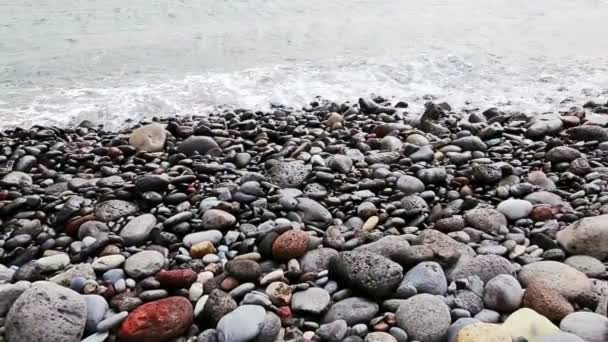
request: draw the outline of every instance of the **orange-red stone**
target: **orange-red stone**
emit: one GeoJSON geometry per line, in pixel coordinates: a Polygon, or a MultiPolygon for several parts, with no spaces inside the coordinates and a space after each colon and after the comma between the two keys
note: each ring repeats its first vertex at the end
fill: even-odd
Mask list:
{"type": "Polygon", "coordinates": [[[192,323],[193,319],[193,308],[190,302],[186,298],[180,297],[171,297],[147,303],[132,311],[122,324],[118,332],[119,340],[125,342],[138,342],[142,341],[151,342],[166,342],[174,339],[182,335],[188,330],[192,323]]]}
{"type": "Polygon", "coordinates": [[[162,270],[157,273],[155,277],[160,283],[162,287],[173,288],[187,288],[193,283],[197,280],[197,274],[190,269],[177,269],[173,270],[162,270]]]}
{"type": "Polygon", "coordinates": [[[279,236],[273,243],[272,250],[274,257],[281,260],[287,260],[303,256],[307,251],[309,245],[310,239],[309,235],[305,232],[300,230],[290,230],[279,236]]]}

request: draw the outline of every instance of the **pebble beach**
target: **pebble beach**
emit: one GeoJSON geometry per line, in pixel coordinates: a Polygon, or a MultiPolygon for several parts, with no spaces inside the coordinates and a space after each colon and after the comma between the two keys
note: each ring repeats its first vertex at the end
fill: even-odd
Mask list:
{"type": "Polygon", "coordinates": [[[300,109],[276,106],[266,111],[227,108],[204,116],[178,116],[130,122],[116,132],[86,121],[72,127],[38,126],[0,131],[0,342],[99,342],[107,341],[142,342],[322,342],[608,342],[608,153],[607,102],[573,103],[569,110],[531,115],[499,108],[458,110],[439,102],[418,103],[419,113],[408,103],[375,96],[338,104],[320,99],[300,109]]]}

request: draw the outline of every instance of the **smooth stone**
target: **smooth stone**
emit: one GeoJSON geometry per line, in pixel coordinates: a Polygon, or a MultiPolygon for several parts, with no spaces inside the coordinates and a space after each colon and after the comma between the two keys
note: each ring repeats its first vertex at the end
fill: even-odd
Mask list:
{"type": "Polygon", "coordinates": [[[535,341],[537,342],[585,342],[584,340],[577,336],[571,333],[559,332],[559,333],[548,335],[540,338],[535,341]]]}
{"type": "Polygon", "coordinates": [[[502,312],[511,312],[520,307],[524,293],[522,288],[517,279],[511,275],[505,274],[500,274],[488,281],[485,286],[484,291],[484,295],[483,297],[485,306],[490,309],[502,312]]]}
{"type": "Polygon", "coordinates": [[[364,340],[366,342],[397,342],[397,341],[393,336],[388,333],[384,332],[373,332],[368,334],[367,334],[364,340]]]}
{"type": "Polygon", "coordinates": [[[178,147],[178,152],[183,153],[188,156],[191,156],[197,153],[201,155],[215,155],[220,152],[219,146],[216,141],[212,138],[207,136],[191,136],[182,142],[178,147]]]}
{"type": "Polygon", "coordinates": [[[134,278],[140,278],[154,274],[161,270],[165,263],[165,257],[159,252],[150,250],[148,251],[143,251],[135,254],[126,259],[124,266],[125,272],[130,276],[134,278]]]}
{"type": "Polygon", "coordinates": [[[431,261],[422,262],[417,265],[406,273],[402,281],[400,286],[404,284],[408,284],[414,287],[417,291],[417,293],[425,293],[437,295],[444,295],[447,291],[447,282],[445,274],[442,268],[438,263],[431,261]]]}
{"type": "Polygon", "coordinates": [[[581,294],[591,289],[591,281],[581,272],[568,265],[554,261],[541,261],[529,264],[523,266],[518,275],[518,279],[522,285],[527,286],[533,282],[538,281],[542,282],[554,288],[568,299],[572,300],[576,298],[581,294]]]}
{"type": "Polygon", "coordinates": [[[511,334],[499,325],[495,324],[481,323],[473,323],[462,328],[456,337],[455,342],[479,342],[483,341],[494,342],[512,342],[511,334]]]}
{"type": "Polygon", "coordinates": [[[83,334],[87,317],[86,303],[81,295],[69,289],[50,282],[36,282],[15,301],[8,313],[5,325],[7,342],[36,342],[40,341],[57,342],[79,342],[83,334]]]}
{"type": "Polygon", "coordinates": [[[393,260],[399,263],[402,263],[405,251],[410,245],[408,241],[405,236],[386,236],[373,242],[362,245],[354,249],[353,251],[358,252],[365,252],[377,254],[393,260]]]}
{"type": "Polygon", "coordinates": [[[117,268],[124,263],[126,259],[123,255],[119,254],[109,255],[97,258],[93,261],[92,266],[95,271],[102,272],[117,268]]]}
{"type": "Polygon", "coordinates": [[[444,341],[451,323],[451,319],[449,307],[438,297],[428,294],[420,294],[406,300],[399,308],[395,314],[397,325],[404,330],[411,339],[423,342],[439,342],[444,341]]]}
{"type": "Polygon", "coordinates": [[[357,297],[351,297],[337,302],[330,306],[329,310],[325,314],[321,322],[324,324],[333,322],[339,320],[344,320],[350,326],[360,323],[367,323],[375,316],[379,309],[379,305],[365,298],[357,297]]]}
{"type": "Polygon", "coordinates": [[[321,247],[323,248],[314,249],[308,252],[299,259],[300,266],[303,273],[320,272],[328,269],[329,265],[331,259],[339,255],[339,252],[334,249],[330,248],[325,248],[321,247]]]}
{"type": "Polygon", "coordinates": [[[531,138],[539,138],[546,135],[556,134],[562,129],[563,123],[559,117],[560,116],[549,114],[542,115],[537,115],[533,116],[526,131],[526,137],[531,138]]]}
{"type": "Polygon", "coordinates": [[[193,309],[191,303],[186,298],[175,296],[154,301],[141,305],[131,312],[128,316],[122,323],[118,332],[118,337],[121,342],[137,342],[141,341],[152,342],[161,342],[173,340],[186,332],[193,322],[193,309]]]}
{"type": "Polygon", "coordinates": [[[590,256],[584,255],[576,255],[568,258],[564,261],[564,263],[578,270],[583,273],[589,277],[598,277],[606,273],[606,267],[601,261],[596,258],[590,256]]]}
{"type": "Polygon", "coordinates": [[[204,212],[202,216],[202,221],[203,227],[207,230],[222,230],[232,228],[236,223],[236,217],[229,213],[225,211],[217,209],[209,209],[204,212]]]}
{"type": "Polygon", "coordinates": [[[30,175],[26,173],[18,171],[11,171],[2,178],[2,183],[7,186],[11,187],[12,186],[16,187],[25,186],[30,186],[34,183],[30,175]]]}
{"type": "Polygon", "coordinates": [[[123,311],[118,313],[107,317],[98,323],[96,327],[97,332],[107,332],[113,329],[123,322],[128,316],[129,313],[127,311],[123,311]]]}
{"type": "Polygon", "coordinates": [[[337,320],[330,323],[323,324],[316,330],[316,334],[324,341],[331,342],[339,342],[343,340],[346,335],[348,331],[348,326],[346,321],[342,320],[337,320]]]}
{"type": "Polygon", "coordinates": [[[166,138],[166,131],[163,125],[156,123],[152,123],[135,129],[129,136],[129,144],[134,147],[138,152],[159,152],[163,150],[166,138]]]}
{"type": "Polygon", "coordinates": [[[306,290],[297,292],[293,294],[291,302],[291,308],[295,311],[300,311],[315,314],[319,314],[326,309],[330,302],[330,296],[328,292],[320,288],[312,287],[306,290]]]}
{"type": "Polygon", "coordinates": [[[524,197],[524,200],[528,201],[535,205],[542,204],[546,204],[550,205],[555,206],[562,204],[563,202],[562,198],[558,195],[547,191],[536,191],[524,197]]]}
{"type": "Polygon", "coordinates": [[[511,334],[512,338],[523,337],[530,341],[535,341],[539,338],[559,332],[559,328],[553,324],[550,320],[530,309],[526,308],[522,308],[512,313],[505,321],[502,326],[511,334]]]}
{"type": "Polygon", "coordinates": [[[552,163],[567,162],[573,161],[581,156],[581,153],[577,150],[571,147],[565,146],[556,146],[549,150],[546,154],[546,159],[552,162],[552,163]]]}
{"type": "Polygon", "coordinates": [[[41,272],[46,273],[55,272],[64,269],[71,264],[70,258],[67,254],[63,253],[53,255],[49,256],[38,259],[36,262],[38,268],[41,272]]]}
{"type": "Polygon", "coordinates": [[[500,274],[507,274],[511,275],[515,274],[515,268],[507,259],[497,255],[480,255],[464,263],[457,265],[449,276],[450,279],[454,280],[467,278],[471,276],[477,276],[485,283],[500,274]]]}
{"type": "Polygon", "coordinates": [[[573,334],[588,342],[604,342],[608,340],[608,318],[598,314],[590,312],[574,312],[565,317],[560,324],[560,329],[565,332],[573,334]]]}
{"type": "Polygon", "coordinates": [[[534,206],[529,202],[525,200],[515,199],[509,199],[504,201],[503,201],[497,206],[497,210],[503,214],[509,219],[513,221],[522,218],[528,217],[534,206]]]}
{"type": "Polygon", "coordinates": [[[311,199],[307,198],[298,198],[297,201],[296,211],[304,223],[310,225],[316,226],[322,228],[324,228],[331,224],[332,216],[330,212],[321,204],[311,199]]]}
{"type": "Polygon", "coordinates": [[[272,312],[268,311],[266,314],[264,321],[260,330],[260,332],[254,342],[272,342],[276,341],[282,327],[280,318],[272,312]]]}
{"type": "Polygon", "coordinates": [[[352,159],[345,155],[336,154],[328,158],[327,162],[327,166],[334,171],[341,173],[346,174],[352,169],[353,163],[352,159]]]}
{"type": "Polygon", "coordinates": [[[266,316],[266,312],[263,307],[255,305],[244,305],[237,308],[233,311],[229,313],[220,320],[217,326],[218,338],[218,342],[246,342],[255,339],[260,332],[266,316]]]}
{"type": "Polygon", "coordinates": [[[456,338],[459,332],[465,327],[472,324],[479,323],[481,322],[477,319],[473,318],[460,318],[451,324],[448,330],[446,341],[449,342],[456,342],[456,338]]]}
{"type": "Polygon", "coordinates": [[[134,218],[127,223],[123,228],[120,233],[120,237],[122,237],[124,241],[127,246],[139,245],[144,243],[148,240],[151,233],[157,223],[157,220],[155,216],[151,214],[144,214],[134,218]]]}
{"type": "Polygon", "coordinates": [[[92,295],[82,295],[86,303],[87,312],[85,330],[89,332],[93,332],[97,331],[97,327],[98,323],[102,321],[109,307],[108,302],[102,296],[98,295],[90,294],[92,295]]]}
{"type": "Polygon", "coordinates": [[[560,231],[556,235],[556,239],[570,254],[580,254],[592,256],[600,260],[605,260],[608,256],[608,215],[599,215],[601,216],[587,217],[579,220],[560,231]]]}
{"type": "Polygon", "coordinates": [[[185,246],[189,248],[198,243],[205,241],[209,241],[214,244],[218,244],[222,240],[223,236],[222,232],[218,230],[207,230],[209,231],[204,231],[188,234],[184,237],[182,241],[185,246]]]}
{"type": "Polygon", "coordinates": [[[406,175],[402,175],[404,176],[399,177],[396,183],[396,188],[402,192],[406,195],[411,195],[425,191],[425,186],[423,182],[417,178],[412,176],[406,175]]]}

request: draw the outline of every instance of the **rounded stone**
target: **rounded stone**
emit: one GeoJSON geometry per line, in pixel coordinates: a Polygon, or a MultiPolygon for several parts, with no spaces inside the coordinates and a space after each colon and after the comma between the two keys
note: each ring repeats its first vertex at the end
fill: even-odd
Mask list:
{"type": "Polygon", "coordinates": [[[413,286],[417,291],[417,293],[425,293],[437,295],[444,295],[447,291],[447,282],[445,274],[442,268],[438,263],[431,261],[422,262],[417,265],[406,273],[400,285],[407,284],[413,286]]]}
{"type": "Polygon", "coordinates": [[[423,192],[425,190],[425,186],[423,182],[417,178],[412,176],[406,175],[402,175],[404,176],[399,177],[396,183],[396,188],[402,192],[406,195],[410,195],[423,192]]]}
{"type": "Polygon", "coordinates": [[[522,337],[529,341],[535,341],[537,338],[559,332],[559,328],[552,323],[549,319],[537,313],[533,310],[526,308],[521,308],[510,315],[504,322],[502,326],[504,328],[509,332],[512,337],[522,337]]]}
{"type": "Polygon", "coordinates": [[[252,260],[232,260],[225,264],[225,271],[231,276],[243,282],[256,282],[262,273],[262,269],[258,263],[252,260]]]}
{"type": "Polygon", "coordinates": [[[523,266],[518,275],[521,284],[528,286],[534,282],[538,281],[542,282],[546,285],[554,288],[565,297],[571,301],[581,294],[591,289],[591,281],[581,272],[568,265],[554,261],[540,261],[523,266]]]}
{"type": "Polygon", "coordinates": [[[151,214],[144,214],[134,218],[126,224],[123,228],[120,233],[120,237],[122,237],[124,241],[127,246],[138,245],[145,243],[148,239],[152,231],[157,224],[157,220],[155,216],[151,214]]]}
{"type": "Polygon", "coordinates": [[[168,297],[141,305],[128,315],[121,325],[118,334],[121,341],[130,342],[142,341],[155,342],[164,342],[180,336],[186,332],[191,325],[193,320],[193,308],[190,302],[184,297],[168,297]]]}
{"type": "Polygon", "coordinates": [[[596,258],[590,256],[584,255],[576,255],[568,258],[564,261],[564,263],[578,270],[583,273],[589,277],[598,277],[606,273],[606,267],[601,261],[596,258]]]}
{"type": "Polygon", "coordinates": [[[497,255],[480,255],[466,262],[458,264],[449,275],[452,280],[463,279],[472,276],[478,276],[484,283],[487,282],[500,274],[506,274],[513,275],[515,272],[515,267],[507,259],[497,255]]]}
{"type": "Polygon", "coordinates": [[[484,303],[486,308],[502,312],[511,312],[520,307],[524,292],[518,280],[512,276],[507,274],[500,274],[488,281],[485,286],[484,291],[484,303]]]}
{"type": "Polygon", "coordinates": [[[574,312],[565,317],[560,324],[560,329],[565,332],[573,334],[588,342],[603,342],[607,341],[608,333],[608,318],[599,314],[590,312],[574,312]]]}
{"type": "Polygon", "coordinates": [[[582,254],[592,256],[602,260],[608,258],[608,229],[605,228],[608,226],[608,215],[599,215],[601,216],[587,217],[579,220],[560,231],[556,235],[557,240],[570,254],[582,254]]]}
{"type": "Polygon", "coordinates": [[[232,228],[236,223],[237,221],[235,216],[225,211],[217,209],[209,209],[204,212],[202,216],[202,224],[205,229],[210,230],[223,230],[232,228]]]}
{"type": "Polygon", "coordinates": [[[569,162],[578,158],[582,155],[578,150],[567,146],[558,146],[554,147],[546,153],[546,158],[553,163],[565,162],[569,162]]]}
{"type": "Polygon", "coordinates": [[[301,257],[306,253],[310,242],[310,238],[309,234],[301,230],[289,230],[278,237],[272,245],[272,253],[274,257],[280,260],[287,260],[301,257]]]}
{"type": "Polygon", "coordinates": [[[245,342],[254,340],[260,332],[266,317],[266,312],[263,307],[256,305],[242,305],[222,318],[217,325],[218,339],[219,342],[245,342]]]}
{"type": "Polygon", "coordinates": [[[163,150],[166,139],[166,131],[163,125],[156,123],[152,123],[136,129],[129,135],[129,144],[134,147],[138,152],[159,152],[163,150]]]}
{"type": "Polygon", "coordinates": [[[83,299],[85,300],[87,309],[87,316],[85,328],[87,332],[96,332],[98,323],[102,321],[109,307],[108,303],[105,298],[99,295],[83,295],[83,299]]]}
{"type": "Polygon", "coordinates": [[[559,332],[559,333],[543,336],[536,340],[536,342],[585,342],[584,340],[577,336],[571,333],[559,332]]]}
{"type": "Polygon", "coordinates": [[[207,155],[209,154],[214,155],[220,152],[219,146],[213,138],[205,136],[191,136],[185,140],[179,145],[178,150],[179,153],[183,153],[188,156],[191,156],[197,153],[201,155],[207,155]]]}
{"type": "Polygon", "coordinates": [[[326,309],[329,304],[330,300],[330,296],[328,292],[320,288],[313,287],[306,290],[294,293],[292,299],[291,303],[291,307],[294,311],[298,311],[315,314],[320,314],[326,309]]]}
{"type": "Polygon", "coordinates": [[[135,254],[126,259],[124,266],[125,272],[130,276],[134,278],[140,278],[154,274],[161,270],[165,263],[165,258],[160,252],[150,250],[144,251],[135,254]]]}
{"type": "Polygon", "coordinates": [[[499,325],[495,324],[481,323],[473,323],[462,328],[456,337],[455,342],[479,342],[483,341],[494,342],[511,342],[512,340],[511,335],[499,325]]]}
{"type": "Polygon", "coordinates": [[[193,283],[197,280],[197,274],[193,270],[189,269],[176,269],[172,270],[162,270],[155,275],[156,280],[158,281],[163,288],[187,288],[193,283]]]}
{"type": "Polygon", "coordinates": [[[87,306],[84,298],[79,294],[67,288],[48,282],[36,282],[19,296],[10,309],[7,316],[5,326],[6,330],[5,334],[8,342],[35,342],[39,341],[58,342],[79,342],[85,329],[87,317],[87,306]]]}
{"type": "Polygon", "coordinates": [[[133,203],[127,201],[121,200],[108,200],[97,205],[95,209],[95,217],[101,221],[107,222],[116,220],[122,217],[135,214],[139,210],[137,205],[133,203]]]}
{"type": "Polygon", "coordinates": [[[398,264],[380,255],[366,252],[342,252],[336,257],[332,259],[329,266],[330,273],[342,282],[362,291],[373,297],[383,297],[391,294],[403,278],[403,268],[398,264]]]}
{"type": "Polygon", "coordinates": [[[367,334],[364,340],[366,342],[397,342],[397,341],[393,336],[388,333],[384,332],[373,332],[368,334],[367,334]]]}
{"type": "Polygon", "coordinates": [[[315,272],[319,272],[328,269],[330,261],[333,257],[338,256],[339,252],[334,249],[330,248],[319,248],[306,252],[299,260],[299,262],[303,273],[315,272]]]}
{"type": "Polygon", "coordinates": [[[190,255],[194,258],[201,258],[208,254],[212,254],[216,252],[216,250],[212,242],[208,241],[202,241],[190,247],[190,255]]]}
{"type": "Polygon", "coordinates": [[[406,300],[399,308],[395,314],[398,326],[404,330],[412,340],[416,340],[422,342],[443,342],[450,326],[451,320],[450,312],[449,308],[442,300],[435,296],[427,294],[420,294],[406,300]]]}
{"type": "Polygon", "coordinates": [[[559,321],[569,314],[574,312],[574,308],[558,291],[551,287],[547,286],[542,281],[539,281],[528,284],[523,299],[524,306],[529,308],[546,317],[553,321],[559,321]]]}
{"type": "Polygon", "coordinates": [[[369,300],[369,299],[358,297],[350,297],[337,302],[330,306],[329,310],[324,314],[321,324],[330,323],[339,320],[344,320],[350,326],[360,323],[368,323],[377,313],[379,309],[378,304],[369,300]]]}
{"type": "Polygon", "coordinates": [[[469,226],[477,229],[489,234],[497,234],[502,226],[507,226],[507,219],[502,213],[497,210],[488,208],[478,208],[476,209],[472,209],[467,211],[464,215],[465,220],[469,226]]]}
{"type": "Polygon", "coordinates": [[[312,166],[299,161],[281,161],[271,168],[268,172],[268,177],[270,182],[280,187],[284,188],[299,187],[309,176],[312,170],[312,166]]]}
{"type": "Polygon", "coordinates": [[[529,202],[525,200],[515,199],[509,199],[504,201],[503,201],[497,206],[497,210],[507,217],[509,219],[513,221],[523,218],[528,217],[534,206],[529,202]]]}

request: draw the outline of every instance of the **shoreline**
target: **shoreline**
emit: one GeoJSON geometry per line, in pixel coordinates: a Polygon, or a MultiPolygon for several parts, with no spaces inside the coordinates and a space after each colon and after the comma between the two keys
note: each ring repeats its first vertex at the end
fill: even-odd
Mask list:
{"type": "Polygon", "coordinates": [[[423,113],[410,113],[406,102],[390,102],[379,97],[340,104],[321,101],[299,110],[278,106],[265,113],[238,109],[197,117],[171,117],[126,123],[116,132],[105,131],[90,122],[63,128],[43,126],[0,131],[0,299],[0,334],[9,342],[21,340],[108,341],[270,341],[423,342],[506,341],[521,336],[530,339],[600,340],[608,334],[608,232],[608,131],[603,115],[608,114],[608,105],[588,102],[564,112],[527,115],[499,110],[453,111],[448,104],[427,102],[423,113]]]}

